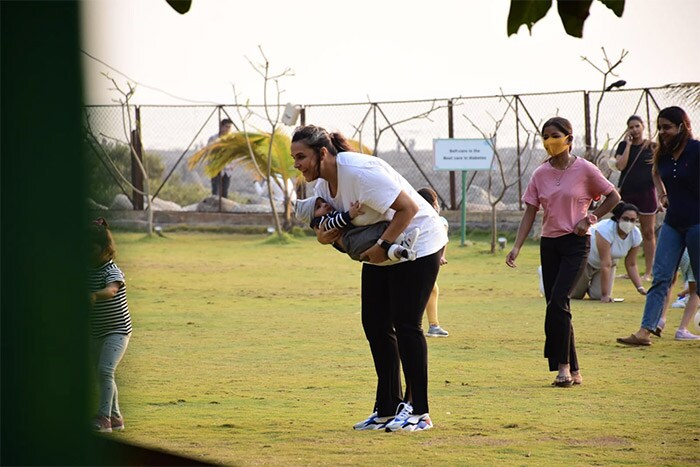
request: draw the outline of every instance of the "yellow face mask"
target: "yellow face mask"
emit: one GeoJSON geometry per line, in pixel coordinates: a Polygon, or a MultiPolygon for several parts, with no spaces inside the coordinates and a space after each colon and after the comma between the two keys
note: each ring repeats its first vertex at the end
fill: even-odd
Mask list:
{"type": "Polygon", "coordinates": [[[551,137],[543,141],[543,145],[547,152],[551,156],[555,156],[564,152],[569,146],[568,141],[567,143],[568,136],[564,136],[559,138],[553,138],[551,137]]]}

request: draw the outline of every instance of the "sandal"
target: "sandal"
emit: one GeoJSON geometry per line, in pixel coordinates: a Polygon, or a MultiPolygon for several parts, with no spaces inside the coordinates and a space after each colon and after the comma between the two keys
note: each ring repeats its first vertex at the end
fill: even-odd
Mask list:
{"type": "Polygon", "coordinates": [[[560,387],[571,387],[573,384],[573,380],[571,376],[572,375],[557,375],[557,376],[552,384],[553,386],[560,387]]]}
{"type": "Polygon", "coordinates": [[[583,380],[581,375],[580,372],[574,373],[572,372],[571,376],[573,385],[581,385],[583,380]]]}
{"type": "Polygon", "coordinates": [[[651,340],[647,338],[648,339],[642,339],[638,338],[634,333],[629,336],[624,338],[617,338],[616,342],[623,344],[633,346],[651,346],[651,340]]]}

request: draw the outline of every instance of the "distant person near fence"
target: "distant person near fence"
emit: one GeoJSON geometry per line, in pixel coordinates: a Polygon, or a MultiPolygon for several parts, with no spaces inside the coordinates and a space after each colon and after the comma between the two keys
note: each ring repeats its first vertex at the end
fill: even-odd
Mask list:
{"type": "MultiPolygon", "coordinates": [[[[217,196],[221,195],[222,197],[227,198],[231,182],[232,166],[229,164],[213,178],[211,178],[211,183],[212,195],[217,196]]],[[[218,134],[213,135],[208,139],[208,144],[211,144],[215,142],[221,137],[230,133],[233,125],[233,122],[229,119],[222,119],[219,125],[219,130],[218,134]]]]}

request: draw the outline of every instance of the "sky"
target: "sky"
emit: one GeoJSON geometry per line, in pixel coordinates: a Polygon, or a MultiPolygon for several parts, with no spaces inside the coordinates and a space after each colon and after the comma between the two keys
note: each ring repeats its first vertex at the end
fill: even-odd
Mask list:
{"type": "Polygon", "coordinates": [[[612,80],[626,79],[628,88],[656,87],[671,83],[700,81],[700,59],[696,56],[700,43],[700,0],[627,0],[622,19],[597,0],[593,2],[582,40],[567,36],[554,7],[530,31],[523,25],[517,34],[507,37],[506,26],[510,0],[435,0],[429,2],[382,0],[355,0],[349,3],[320,0],[281,1],[193,0],[189,13],[180,16],[163,0],[86,0],[82,2],[83,48],[84,68],[86,104],[111,104],[116,96],[104,72],[124,86],[127,81],[139,83],[133,104],[234,104],[234,84],[240,102],[263,103],[263,81],[247,60],[261,63],[261,46],[274,75],[291,68],[293,75],[280,78],[281,103],[315,104],[405,100],[573,90],[600,90],[603,76],[580,58],[584,55],[600,67],[604,66],[602,46],[612,61],[616,61],[624,50],[629,52],[612,80]]]}

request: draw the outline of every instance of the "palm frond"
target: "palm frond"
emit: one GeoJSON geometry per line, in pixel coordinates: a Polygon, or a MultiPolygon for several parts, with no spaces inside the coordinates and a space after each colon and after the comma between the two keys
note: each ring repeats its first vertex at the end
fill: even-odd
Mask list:
{"type": "Polygon", "coordinates": [[[680,106],[683,107],[691,107],[700,110],[700,82],[689,82],[685,83],[677,83],[666,85],[665,94],[676,100],[681,101],[680,106]]]}
{"type": "Polygon", "coordinates": [[[373,151],[366,146],[362,144],[357,140],[351,139],[349,139],[348,142],[353,150],[353,151],[365,154],[372,155],[373,151]]]}
{"type": "MultiPolygon", "coordinates": [[[[252,172],[257,180],[265,176],[268,170],[268,153],[271,137],[269,133],[249,133],[237,132],[225,135],[218,140],[193,154],[188,161],[188,167],[191,171],[200,163],[206,163],[205,172],[207,176],[213,177],[231,163],[236,162],[252,172]]],[[[282,133],[276,132],[272,142],[270,157],[270,166],[272,174],[280,174],[284,180],[289,179],[296,175],[290,151],[290,138],[282,133]]]]}

